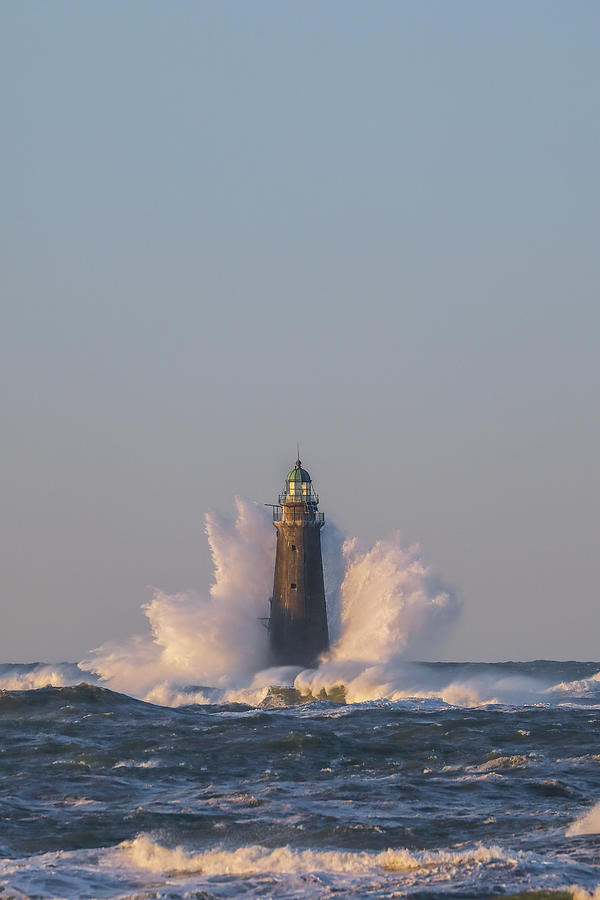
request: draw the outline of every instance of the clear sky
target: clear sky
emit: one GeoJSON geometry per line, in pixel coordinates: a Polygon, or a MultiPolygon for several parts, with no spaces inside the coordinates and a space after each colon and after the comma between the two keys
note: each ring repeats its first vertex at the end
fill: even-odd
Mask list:
{"type": "Polygon", "coordinates": [[[273,503],[301,440],[302,458],[318,486],[326,515],[368,542],[399,528],[462,595],[465,614],[442,653],[455,659],[599,658],[599,318],[600,4],[538,0],[427,2],[124,0],[5,0],[0,4],[2,489],[0,661],[77,659],[103,641],[141,629],[148,584],[171,590],[209,586],[210,562],[202,525],[206,508],[230,512],[234,494],[273,503]]]}

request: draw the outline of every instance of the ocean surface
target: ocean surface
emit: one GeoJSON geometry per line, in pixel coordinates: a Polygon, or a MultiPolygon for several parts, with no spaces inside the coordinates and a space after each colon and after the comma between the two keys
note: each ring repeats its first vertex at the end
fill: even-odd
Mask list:
{"type": "MultiPolygon", "coordinates": [[[[600,881],[600,745],[600,662],[539,662],[496,664],[408,664],[411,683],[427,685],[411,697],[343,703],[320,699],[303,700],[296,690],[265,690],[257,703],[219,702],[164,707],[89,683],[65,684],[86,677],[75,665],[55,667],[64,685],[13,689],[41,683],[49,667],[0,665],[0,764],[0,898],[297,898],[346,897],[485,898],[544,888],[557,889],[577,885],[591,893],[600,881]]],[[[189,697],[211,694],[205,687],[192,686],[189,697]]]]}

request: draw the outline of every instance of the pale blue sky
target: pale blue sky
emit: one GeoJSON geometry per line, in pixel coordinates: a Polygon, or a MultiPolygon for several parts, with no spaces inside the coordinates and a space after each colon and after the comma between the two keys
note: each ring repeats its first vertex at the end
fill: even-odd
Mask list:
{"type": "Polygon", "coordinates": [[[464,598],[464,615],[442,655],[462,659],[554,657],[599,658],[598,523],[598,314],[600,6],[594,2],[198,2],[61,2],[4,2],[0,4],[2,365],[1,660],[76,659],[101,641],[140,629],[149,583],[170,590],[208,586],[211,572],[201,516],[209,506],[228,513],[234,494],[273,502],[301,439],[303,459],[316,481],[327,517],[369,541],[400,527],[464,598]]]}

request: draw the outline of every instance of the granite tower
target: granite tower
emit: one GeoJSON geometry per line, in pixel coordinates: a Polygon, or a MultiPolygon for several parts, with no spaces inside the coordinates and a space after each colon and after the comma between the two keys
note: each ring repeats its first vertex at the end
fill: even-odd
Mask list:
{"type": "Polygon", "coordinates": [[[277,530],[277,544],[273,591],[269,623],[270,650],[274,664],[310,667],[316,665],[319,655],[329,649],[329,642],[322,562],[320,531],[324,523],[324,514],[318,511],[318,497],[313,488],[310,476],[298,460],[287,477],[284,490],[279,496],[279,504],[273,505],[273,522],[277,530]]]}

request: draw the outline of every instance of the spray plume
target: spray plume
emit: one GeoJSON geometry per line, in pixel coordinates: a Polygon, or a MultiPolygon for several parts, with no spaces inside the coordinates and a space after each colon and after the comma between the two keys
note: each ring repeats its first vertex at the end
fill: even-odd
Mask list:
{"type": "MultiPolygon", "coordinates": [[[[267,653],[267,632],[260,620],[267,612],[268,585],[274,566],[274,547],[270,524],[261,507],[236,499],[236,518],[232,523],[213,514],[206,515],[206,530],[214,566],[214,583],[206,597],[192,591],[169,595],[155,589],[152,599],[144,608],[151,630],[150,635],[133,637],[125,642],[107,642],[79,665],[99,674],[108,687],[160,701],[169,701],[170,691],[178,685],[203,684],[222,687],[236,685],[264,666],[267,653]]],[[[190,694],[185,693],[185,702],[190,702],[190,694]]]]}
{"type": "Polygon", "coordinates": [[[268,669],[268,635],[260,620],[268,614],[268,599],[272,585],[275,539],[270,520],[263,507],[236,499],[236,516],[232,522],[211,514],[206,517],[206,530],[214,566],[214,583],[206,597],[191,591],[170,596],[157,589],[144,609],[150,624],[150,634],[119,642],[108,642],[79,665],[98,674],[106,686],[161,703],[205,702],[206,694],[201,687],[191,692],[182,688],[189,685],[219,687],[222,698],[258,702],[273,683],[293,684],[302,691],[318,691],[344,682],[349,700],[389,697],[398,689],[403,659],[422,651],[440,637],[459,612],[456,597],[425,564],[418,546],[404,547],[398,534],[388,541],[379,541],[371,548],[361,549],[356,539],[347,539],[331,524],[324,530],[323,551],[332,647],[317,669],[301,672],[298,668],[268,669]]]}

